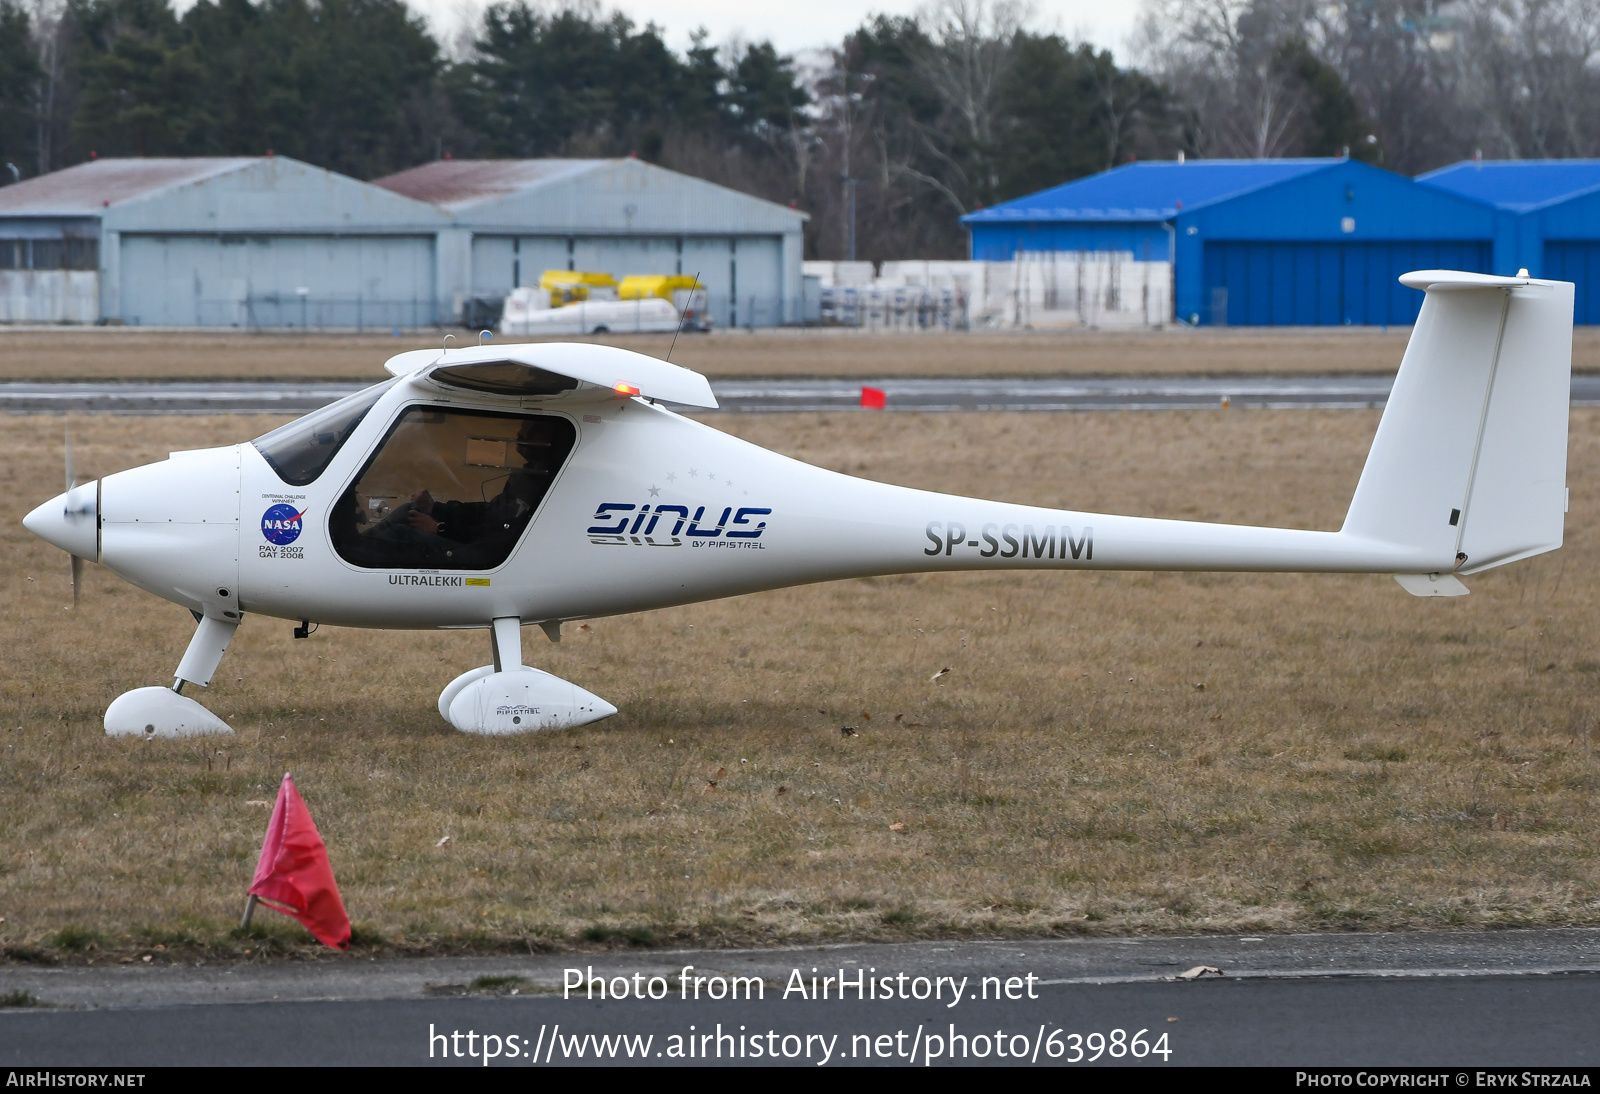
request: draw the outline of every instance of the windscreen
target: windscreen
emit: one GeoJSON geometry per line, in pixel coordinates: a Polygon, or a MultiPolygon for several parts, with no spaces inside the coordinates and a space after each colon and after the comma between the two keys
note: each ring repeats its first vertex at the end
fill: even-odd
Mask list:
{"type": "Polygon", "coordinates": [[[357,479],[335,505],[329,517],[331,538],[341,558],[360,567],[389,569],[483,570],[504,563],[527,527],[577,439],[573,424],[563,417],[414,406],[402,413],[357,479]]]}
{"type": "Polygon", "coordinates": [[[397,378],[353,394],[285,425],[252,442],[278,476],[289,485],[305,487],[317,479],[373,405],[397,382],[397,378]]]}

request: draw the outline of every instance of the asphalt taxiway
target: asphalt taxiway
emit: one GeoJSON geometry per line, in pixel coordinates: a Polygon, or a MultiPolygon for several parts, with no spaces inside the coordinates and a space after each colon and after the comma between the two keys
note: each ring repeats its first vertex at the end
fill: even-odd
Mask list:
{"type": "MultiPolygon", "coordinates": [[[[888,412],[1160,410],[1233,407],[1355,409],[1383,407],[1393,383],[1391,375],[1259,376],[1230,377],[1128,377],[1068,379],[992,379],[986,378],[898,379],[717,380],[711,383],[723,413],[764,413],[859,409],[864,385],[885,392],[888,412]]],[[[52,382],[0,382],[0,414],[127,414],[306,413],[364,387],[360,383],[222,382],[52,382]]],[[[1600,406],[1600,375],[1581,374],[1572,378],[1573,406],[1600,406]]]]}

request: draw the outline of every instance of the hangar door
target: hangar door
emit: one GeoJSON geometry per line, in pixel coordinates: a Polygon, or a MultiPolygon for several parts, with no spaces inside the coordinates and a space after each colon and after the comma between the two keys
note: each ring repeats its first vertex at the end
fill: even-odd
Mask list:
{"type": "Polygon", "coordinates": [[[474,295],[493,297],[503,296],[515,287],[536,285],[545,269],[569,269],[569,241],[567,236],[474,236],[472,247],[472,291],[474,295]]]}
{"type": "Polygon", "coordinates": [[[1585,325],[1600,324],[1600,242],[1582,240],[1578,241],[1547,241],[1545,245],[1543,278],[1570,281],[1576,283],[1574,324],[1585,325]]]}
{"type": "Polygon", "coordinates": [[[627,274],[676,274],[698,276],[707,289],[709,307],[717,326],[770,326],[782,323],[782,237],[725,237],[670,236],[666,237],[576,237],[573,241],[574,269],[607,271],[620,279],[627,274]]]}
{"type": "Polygon", "coordinates": [[[573,269],[605,271],[619,280],[628,275],[655,275],[676,274],[680,256],[680,240],[676,237],[576,237],[573,241],[573,269]]]}
{"type": "MultiPolygon", "coordinates": [[[[782,251],[782,239],[778,236],[742,236],[738,237],[689,237],[684,240],[683,271],[688,276],[700,270],[700,280],[707,287],[708,301],[715,323],[722,327],[777,326],[784,318],[782,251]]],[[[799,313],[796,302],[791,313],[799,313]]]]}
{"type": "Polygon", "coordinates": [[[433,236],[312,236],[123,234],[120,245],[118,314],[131,325],[388,328],[430,325],[437,321],[433,236]]]}
{"type": "Polygon", "coordinates": [[[1415,322],[1424,294],[1398,284],[1399,275],[1413,270],[1438,269],[1490,272],[1493,246],[1485,241],[1272,242],[1219,241],[1205,244],[1201,323],[1212,325],[1407,325],[1415,322]]]}
{"type": "Polygon", "coordinates": [[[708,303],[717,326],[773,326],[784,322],[782,239],[777,236],[714,237],[694,236],[475,236],[473,240],[473,294],[499,297],[517,285],[535,285],[544,269],[570,269],[608,273],[620,280],[629,274],[698,274],[708,293],[708,303]]]}

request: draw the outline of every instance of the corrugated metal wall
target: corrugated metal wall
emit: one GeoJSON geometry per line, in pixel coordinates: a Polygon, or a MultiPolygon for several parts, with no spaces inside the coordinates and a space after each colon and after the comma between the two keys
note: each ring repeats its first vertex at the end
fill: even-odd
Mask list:
{"type": "Polygon", "coordinates": [[[1600,324],[1600,241],[1588,240],[1562,240],[1558,241],[1546,241],[1544,248],[1544,264],[1542,276],[1550,279],[1572,281],[1576,286],[1574,323],[1579,324],[1600,324]]]}
{"type": "Polygon", "coordinates": [[[1207,241],[1204,250],[1203,310],[1199,322],[1211,325],[1406,325],[1415,322],[1424,294],[1398,284],[1399,275],[1417,269],[1451,269],[1490,273],[1493,247],[1489,241],[1258,242],[1207,241]]]}
{"type": "Polygon", "coordinates": [[[119,315],[127,323],[141,325],[272,327],[410,327],[434,323],[436,315],[433,236],[323,236],[126,234],[121,237],[119,315]]]}
{"type": "Polygon", "coordinates": [[[97,272],[65,269],[0,269],[0,323],[94,323],[99,316],[99,277],[97,272]]]}

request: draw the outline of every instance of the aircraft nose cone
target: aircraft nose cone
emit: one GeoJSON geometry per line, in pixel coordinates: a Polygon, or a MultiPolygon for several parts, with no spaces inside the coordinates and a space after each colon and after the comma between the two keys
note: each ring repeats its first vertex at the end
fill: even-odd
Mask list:
{"type": "Polygon", "coordinates": [[[89,482],[40,505],[24,518],[23,523],[27,530],[68,553],[98,562],[98,482],[89,482]]]}

